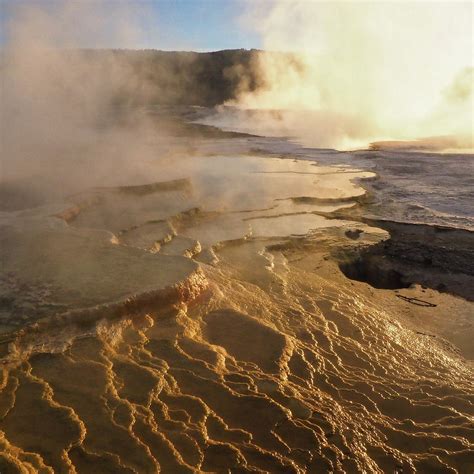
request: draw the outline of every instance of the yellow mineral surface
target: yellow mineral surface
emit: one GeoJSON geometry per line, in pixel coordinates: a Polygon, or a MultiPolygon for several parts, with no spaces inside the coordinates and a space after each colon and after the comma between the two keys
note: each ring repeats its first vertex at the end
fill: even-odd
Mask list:
{"type": "Polygon", "coordinates": [[[339,269],[350,251],[379,244],[388,238],[387,231],[359,222],[330,217],[332,212],[351,209],[365,194],[356,180],[374,175],[349,168],[317,166],[310,162],[249,155],[203,156],[188,160],[186,167],[166,174],[166,179],[88,190],[54,206],[1,214],[1,286],[0,473],[107,473],[278,472],[471,473],[473,466],[473,405],[472,302],[417,285],[398,289],[376,289],[364,282],[351,280],[339,269]]]}

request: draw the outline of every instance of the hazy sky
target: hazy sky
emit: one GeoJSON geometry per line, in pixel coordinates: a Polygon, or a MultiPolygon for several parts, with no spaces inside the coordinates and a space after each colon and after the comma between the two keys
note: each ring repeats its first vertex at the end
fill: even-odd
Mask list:
{"type": "Polygon", "coordinates": [[[160,26],[163,33],[162,41],[168,42],[166,49],[172,48],[176,38],[182,42],[185,49],[187,44],[194,49],[212,50],[234,48],[240,47],[245,48],[260,47],[260,41],[257,35],[252,31],[244,30],[239,23],[239,18],[244,10],[245,2],[238,0],[154,0],[153,7],[156,14],[157,22],[160,26]]]}
{"type": "MultiPolygon", "coordinates": [[[[116,11],[118,5],[128,7],[141,15],[141,37],[137,44],[125,44],[121,41],[113,43],[101,44],[95,38],[93,44],[83,44],[87,47],[128,47],[132,48],[141,47],[174,50],[213,50],[237,48],[257,48],[261,46],[260,40],[257,34],[243,27],[239,19],[245,10],[246,0],[100,0],[101,5],[106,4],[110,12],[116,11]]],[[[45,9],[52,8],[63,0],[0,0],[0,43],[4,44],[6,36],[6,26],[11,18],[12,7],[24,4],[34,5],[45,9]]],[[[75,2],[90,4],[99,3],[98,0],[71,0],[75,2]]],[[[71,29],[76,25],[70,25],[71,29]]]]}

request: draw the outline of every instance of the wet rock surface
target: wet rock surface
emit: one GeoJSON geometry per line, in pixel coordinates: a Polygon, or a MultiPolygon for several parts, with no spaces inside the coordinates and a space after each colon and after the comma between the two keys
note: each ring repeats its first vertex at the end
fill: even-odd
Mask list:
{"type": "Polygon", "coordinates": [[[265,145],[264,139],[227,137],[205,142],[181,170],[159,170],[166,178],[88,189],[54,205],[1,214],[0,337],[0,472],[154,473],[203,472],[375,472],[471,472],[474,455],[472,338],[474,334],[473,303],[451,294],[467,294],[471,279],[471,233],[410,226],[364,219],[360,207],[366,205],[363,188],[353,180],[370,178],[372,174],[346,167],[316,166],[311,162],[284,160],[250,150],[265,145]],[[433,282],[455,282],[459,285],[440,293],[433,282]],[[235,150],[223,157],[220,149],[235,150]]]}
{"type": "MultiPolygon", "coordinates": [[[[206,279],[219,288],[197,304],[176,306],[166,310],[157,306],[148,316],[105,323],[91,335],[70,338],[63,351],[35,353],[21,365],[4,367],[2,396],[3,470],[28,466],[36,470],[92,472],[98,469],[115,472],[217,472],[229,469],[247,472],[317,472],[389,472],[399,468],[407,472],[468,472],[471,454],[472,372],[455,350],[441,341],[410,329],[394,318],[393,297],[383,292],[375,298],[367,285],[341,287],[341,276],[319,242],[285,244],[272,252],[285,258],[270,274],[273,284],[264,290],[239,278],[245,270],[222,254],[219,268],[206,268],[206,279]],[[49,428],[39,438],[39,428],[32,431],[31,423],[49,428]]],[[[241,254],[249,253],[248,243],[240,247],[241,254]]]]}
{"type": "Polygon", "coordinates": [[[409,224],[386,221],[375,221],[363,219],[367,222],[385,229],[390,233],[390,238],[371,247],[357,250],[353,253],[342,258],[340,268],[348,277],[367,282],[378,288],[404,288],[416,283],[441,291],[457,295],[472,301],[474,297],[474,233],[467,230],[417,224],[409,224]]]}
{"type": "Polygon", "coordinates": [[[18,227],[5,226],[1,229],[2,293],[1,303],[4,315],[4,324],[20,325],[45,317],[74,312],[79,313],[88,309],[98,310],[105,304],[110,312],[131,301],[139,295],[153,295],[186,283],[199,269],[197,264],[186,258],[177,256],[154,255],[139,249],[114,244],[112,235],[106,232],[81,230],[68,228],[49,229],[41,224],[18,227]]]}

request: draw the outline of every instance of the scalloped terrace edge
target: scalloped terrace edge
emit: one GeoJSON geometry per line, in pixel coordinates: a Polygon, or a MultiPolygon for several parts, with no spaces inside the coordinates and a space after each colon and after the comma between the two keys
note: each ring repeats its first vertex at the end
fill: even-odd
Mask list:
{"type": "Polygon", "coordinates": [[[158,313],[171,307],[181,304],[187,305],[198,299],[209,287],[208,281],[200,266],[196,264],[197,268],[184,279],[166,287],[132,294],[118,300],[83,308],[74,309],[44,317],[24,326],[17,331],[5,334],[6,337],[0,339],[0,363],[5,364],[18,362],[18,353],[22,354],[21,360],[25,355],[29,355],[42,345],[42,341],[38,344],[29,343],[39,334],[52,328],[56,329],[66,327],[73,331],[79,327],[85,329],[89,324],[92,328],[98,321],[103,320],[111,321],[120,319],[126,316],[133,317],[141,316],[151,313],[158,313]]]}

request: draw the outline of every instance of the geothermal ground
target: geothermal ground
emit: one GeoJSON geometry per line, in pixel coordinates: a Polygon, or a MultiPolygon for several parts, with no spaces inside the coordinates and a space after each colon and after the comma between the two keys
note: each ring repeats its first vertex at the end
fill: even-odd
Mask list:
{"type": "MultiPolygon", "coordinates": [[[[0,473],[67,472],[89,473],[274,472],[472,473],[474,468],[473,313],[473,234],[469,226],[447,227],[425,220],[402,219],[401,202],[394,197],[391,209],[397,209],[398,222],[381,214],[384,179],[398,190],[404,181],[387,165],[374,169],[372,158],[384,159],[383,152],[344,154],[299,148],[289,142],[220,132],[210,128],[187,125],[156,152],[160,159],[149,163],[147,179],[127,173],[106,186],[88,188],[62,199],[40,203],[10,186],[1,219],[0,307],[2,374],[0,382],[0,473]]],[[[424,155],[403,155],[412,165],[424,155]]]]}

